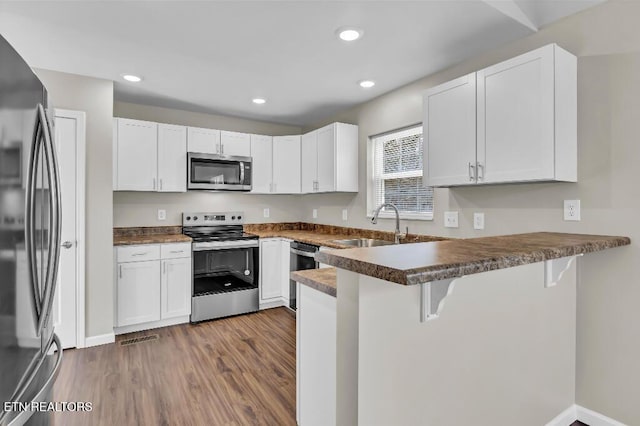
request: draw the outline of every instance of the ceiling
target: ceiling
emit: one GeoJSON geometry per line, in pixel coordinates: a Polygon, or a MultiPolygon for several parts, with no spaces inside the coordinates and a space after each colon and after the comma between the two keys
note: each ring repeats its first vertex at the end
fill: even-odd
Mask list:
{"type": "Polygon", "coordinates": [[[13,44],[31,66],[113,80],[116,100],[201,112],[223,114],[301,126],[308,125],[485,51],[533,33],[535,29],[594,5],[603,0],[495,0],[351,1],[110,1],[94,2],[30,1],[0,2],[0,33],[13,44]],[[341,26],[357,26],[365,32],[360,40],[350,43],[339,40],[334,33],[341,26]],[[120,77],[124,72],[140,75],[145,79],[137,84],[124,82],[120,77]],[[375,80],[376,86],[364,90],[357,83],[364,79],[375,80]],[[257,106],[250,101],[256,97],[266,98],[267,104],[257,106]]]}

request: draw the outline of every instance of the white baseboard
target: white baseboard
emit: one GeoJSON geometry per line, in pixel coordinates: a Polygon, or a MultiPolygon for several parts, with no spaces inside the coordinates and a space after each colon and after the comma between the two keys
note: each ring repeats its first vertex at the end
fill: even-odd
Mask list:
{"type": "Polygon", "coordinates": [[[87,336],[85,339],[85,348],[96,346],[113,343],[115,342],[115,335],[113,332],[105,334],[93,336],[87,336]]]}
{"type": "Polygon", "coordinates": [[[569,426],[577,420],[582,422],[590,426],[626,426],[626,425],[604,415],[580,406],[578,405],[572,405],[552,420],[545,425],[548,426],[569,426]]]}
{"type": "Polygon", "coordinates": [[[578,420],[590,426],[626,426],[625,424],[599,413],[583,407],[576,405],[577,416],[577,420],[578,420]]]}
{"type": "Polygon", "coordinates": [[[261,302],[259,305],[259,310],[267,309],[284,306],[288,306],[288,302],[281,298],[276,298],[278,299],[273,299],[265,302],[261,302]]]}
{"type": "Polygon", "coordinates": [[[115,327],[113,332],[117,335],[146,330],[181,324],[187,323],[190,321],[190,317],[188,315],[151,322],[144,323],[121,327],[115,327]]]}
{"type": "Polygon", "coordinates": [[[572,405],[549,422],[545,426],[568,426],[577,420],[577,405],[572,405]]]}

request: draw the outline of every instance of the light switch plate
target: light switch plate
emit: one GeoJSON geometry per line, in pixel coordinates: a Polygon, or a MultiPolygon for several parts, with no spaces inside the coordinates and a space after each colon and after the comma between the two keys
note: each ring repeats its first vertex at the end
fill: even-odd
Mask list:
{"type": "Polygon", "coordinates": [[[347,209],[343,209],[342,212],[342,219],[343,221],[347,221],[348,219],[348,211],[347,209]]]}
{"type": "Polygon", "coordinates": [[[166,210],[162,209],[158,209],[157,212],[157,216],[158,220],[162,221],[166,220],[166,210]]]}
{"type": "Polygon", "coordinates": [[[580,200],[564,200],[564,221],[580,221],[581,219],[580,204],[580,200]]]}
{"type": "Polygon", "coordinates": [[[444,221],[445,227],[450,228],[458,228],[458,212],[456,211],[446,211],[448,212],[444,212],[444,221]]]}
{"type": "Polygon", "coordinates": [[[318,211],[317,209],[313,209],[312,212],[312,216],[315,220],[318,216],[318,211]]]}
{"type": "Polygon", "coordinates": [[[484,213],[480,212],[476,212],[473,217],[474,221],[474,229],[479,230],[483,230],[485,226],[485,220],[484,213]]]}
{"type": "Polygon", "coordinates": [[[264,208],[263,211],[263,217],[265,218],[269,218],[270,216],[270,209],[268,208],[264,208]]]}

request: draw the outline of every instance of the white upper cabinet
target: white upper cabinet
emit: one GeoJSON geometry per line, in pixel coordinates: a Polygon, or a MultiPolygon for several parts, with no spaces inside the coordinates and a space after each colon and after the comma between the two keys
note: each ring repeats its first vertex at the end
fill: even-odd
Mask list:
{"type": "Polygon", "coordinates": [[[221,134],[220,130],[192,127],[188,127],[188,134],[187,138],[188,144],[188,152],[194,152],[212,154],[220,154],[220,146],[221,134]]]}
{"type": "Polygon", "coordinates": [[[187,170],[186,172],[187,160],[187,127],[174,125],[160,124],[158,126],[158,190],[162,192],[185,192],[186,188],[187,170]]]}
{"type": "Polygon", "coordinates": [[[158,127],[157,123],[119,118],[113,129],[117,132],[114,136],[115,151],[114,172],[116,176],[116,190],[131,191],[155,191],[157,187],[157,153],[158,127]]]}
{"type": "Polygon", "coordinates": [[[225,131],[221,131],[220,136],[221,140],[220,145],[220,151],[222,155],[233,156],[238,156],[251,157],[251,135],[244,133],[225,131]]]}
{"type": "Polygon", "coordinates": [[[298,134],[294,136],[277,136],[273,137],[273,193],[294,194],[301,192],[301,138],[298,134]]]}
{"type": "Polygon", "coordinates": [[[317,140],[319,131],[315,130],[301,136],[301,189],[302,193],[311,193],[317,191],[316,187],[318,176],[318,157],[317,153],[318,145],[317,140]]]}
{"type": "Polygon", "coordinates": [[[473,73],[428,90],[425,94],[423,100],[424,119],[423,124],[423,147],[425,168],[424,172],[425,180],[429,186],[450,185],[462,185],[474,182],[473,174],[476,158],[476,75],[473,73]]]}
{"type": "Polygon", "coordinates": [[[358,126],[342,123],[333,123],[302,136],[302,173],[301,180],[303,193],[322,192],[358,192],[358,126]]]}
{"type": "Polygon", "coordinates": [[[272,153],[273,139],[271,136],[257,135],[250,135],[252,159],[252,188],[251,193],[256,193],[263,194],[272,192],[272,176],[273,170],[272,153]]]}
{"type": "Polygon", "coordinates": [[[428,166],[425,184],[436,186],[542,181],[577,181],[577,61],[575,56],[555,45],[551,44],[487,68],[465,77],[429,90],[425,95],[425,162],[428,166]],[[472,81],[475,75],[475,138],[471,138],[470,102],[472,81]]]}

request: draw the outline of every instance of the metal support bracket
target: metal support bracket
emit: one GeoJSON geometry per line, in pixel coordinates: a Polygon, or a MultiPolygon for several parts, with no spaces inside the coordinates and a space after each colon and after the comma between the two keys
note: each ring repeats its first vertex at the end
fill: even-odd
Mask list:
{"type": "Polygon", "coordinates": [[[421,310],[420,315],[420,321],[424,322],[438,318],[444,304],[444,300],[453,290],[453,284],[455,280],[462,277],[455,277],[457,278],[446,279],[419,284],[421,285],[421,292],[420,296],[421,300],[420,306],[421,310]]]}
{"type": "Polygon", "coordinates": [[[555,286],[562,276],[569,268],[574,260],[578,257],[584,254],[579,254],[577,255],[554,259],[544,261],[544,284],[545,288],[547,288],[555,286]]]}

